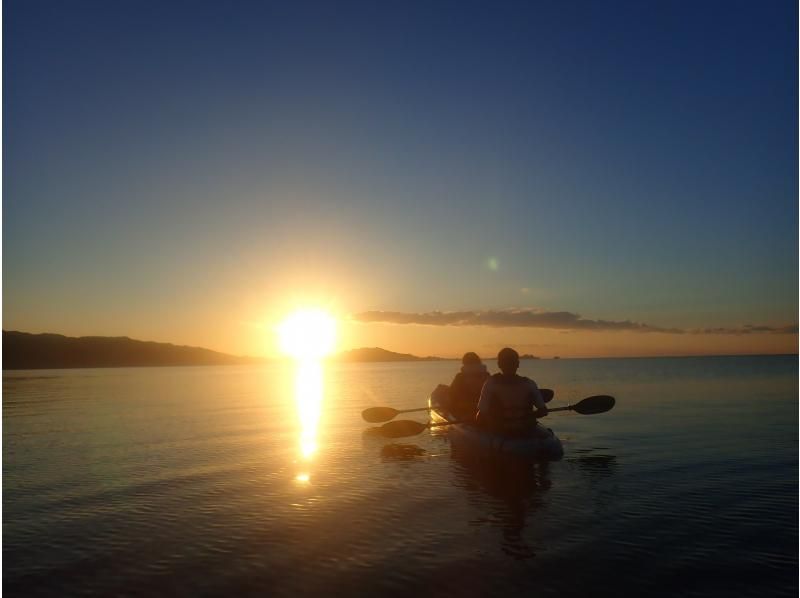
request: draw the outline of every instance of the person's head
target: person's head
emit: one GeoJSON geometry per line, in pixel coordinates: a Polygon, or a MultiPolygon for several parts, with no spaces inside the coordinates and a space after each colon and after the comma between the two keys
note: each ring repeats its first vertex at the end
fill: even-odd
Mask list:
{"type": "Polygon", "coordinates": [[[499,369],[505,374],[515,374],[519,366],[519,356],[517,352],[510,348],[504,348],[498,353],[497,360],[499,369]]]}
{"type": "Polygon", "coordinates": [[[472,352],[468,352],[463,355],[462,360],[462,365],[468,366],[471,365],[479,365],[482,363],[480,357],[476,353],[472,352]]]}

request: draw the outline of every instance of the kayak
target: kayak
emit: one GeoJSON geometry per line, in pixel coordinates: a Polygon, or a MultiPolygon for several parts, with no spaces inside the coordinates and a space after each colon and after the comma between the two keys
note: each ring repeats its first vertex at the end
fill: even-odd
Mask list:
{"type": "MultiPolygon", "coordinates": [[[[562,443],[552,430],[537,424],[528,437],[510,437],[485,431],[470,423],[459,423],[446,426],[451,441],[480,451],[498,455],[519,457],[528,459],[553,461],[561,459],[563,455],[562,443]]],[[[430,416],[433,424],[444,424],[459,421],[448,409],[449,387],[440,384],[431,394],[429,398],[430,416]]]]}

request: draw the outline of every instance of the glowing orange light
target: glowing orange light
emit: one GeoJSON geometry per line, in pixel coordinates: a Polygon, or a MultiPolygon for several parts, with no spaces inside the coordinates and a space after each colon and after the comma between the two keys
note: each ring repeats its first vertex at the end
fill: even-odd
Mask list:
{"type": "Polygon", "coordinates": [[[279,344],[282,352],[297,359],[320,359],[333,351],[336,338],[336,321],[332,315],[321,309],[300,309],[289,315],[278,327],[279,344]]]}

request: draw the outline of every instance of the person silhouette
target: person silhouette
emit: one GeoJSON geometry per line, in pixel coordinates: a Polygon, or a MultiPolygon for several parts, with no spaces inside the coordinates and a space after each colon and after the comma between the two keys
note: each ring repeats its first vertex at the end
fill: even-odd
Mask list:
{"type": "Polygon", "coordinates": [[[478,400],[484,384],[490,376],[487,369],[477,354],[473,352],[467,352],[462,358],[462,368],[455,376],[450,386],[449,404],[451,412],[460,420],[473,420],[476,413],[478,400]]]}
{"type": "Polygon", "coordinates": [[[535,381],[516,374],[519,367],[519,354],[511,348],[504,348],[498,353],[497,362],[501,372],[490,377],[483,386],[478,402],[476,420],[479,426],[497,433],[510,436],[520,436],[529,434],[535,427],[536,419],[546,416],[548,412],[546,405],[535,381]]]}

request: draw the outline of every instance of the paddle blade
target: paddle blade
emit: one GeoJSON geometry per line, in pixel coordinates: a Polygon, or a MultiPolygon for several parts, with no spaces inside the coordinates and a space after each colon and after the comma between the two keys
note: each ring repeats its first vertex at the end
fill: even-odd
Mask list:
{"type": "Polygon", "coordinates": [[[372,407],[362,411],[362,418],[366,421],[372,423],[377,423],[386,422],[394,418],[398,413],[398,411],[392,408],[384,407],[372,407]]]}
{"type": "Polygon", "coordinates": [[[584,399],[572,407],[572,410],[580,414],[596,414],[606,412],[612,409],[615,404],[615,398],[607,395],[595,395],[584,399]]]}
{"type": "Polygon", "coordinates": [[[398,438],[416,435],[428,429],[428,424],[426,424],[411,420],[400,420],[387,423],[380,427],[381,433],[383,436],[391,438],[398,438]]]}

